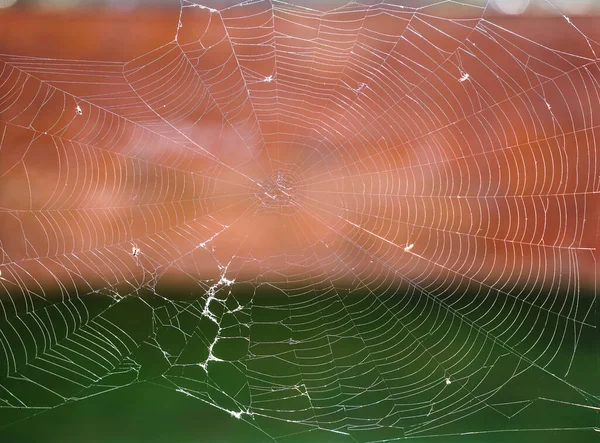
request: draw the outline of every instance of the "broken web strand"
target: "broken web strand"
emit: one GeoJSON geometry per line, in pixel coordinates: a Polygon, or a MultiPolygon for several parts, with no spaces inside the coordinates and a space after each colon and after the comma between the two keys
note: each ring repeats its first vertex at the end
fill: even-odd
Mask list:
{"type": "MultiPolygon", "coordinates": [[[[283,420],[296,423],[306,423],[308,427],[327,429],[338,431],[341,429],[346,429],[342,432],[350,431],[349,425],[342,420],[339,423],[329,421],[324,414],[322,419],[319,418],[320,414],[327,412],[325,408],[317,406],[313,403],[313,398],[317,398],[319,389],[314,387],[316,381],[322,381],[324,392],[328,392],[326,378],[321,379],[310,376],[310,371],[307,371],[307,374],[302,376],[301,382],[288,386],[283,385],[279,387],[281,391],[274,391],[280,393],[279,403],[285,404],[285,400],[290,392],[296,391],[300,397],[310,398],[310,408],[314,414],[312,418],[304,420],[300,419],[293,419],[287,418],[283,420]],[[311,389],[315,392],[311,395],[311,389]],[[311,388],[307,388],[309,385],[311,388]]],[[[167,326],[153,326],[157,329],[174,327],[172,325],[177,325],[174,329],[181,329],[182,327],[176,324],[182,320],[178,317],[183,317],[184,313],[192,311],[196,308],[202,307],[200,314],[195,313],[194,318],[207,319],[209,321],[218,325],[217,317],[211,313],[210,308],[212,304],[219,304],[214,297],[217,291],[224,289],[222,286],[229,286],[228,283],[234,281],[232,279],[224,274],[219,277],[218,282],[207,286],[206,292],[207,296],[206,301],[194,304],[196,303],[184,304],[180,306],[186,306],[185,309],[176,309],[176,314],[173,314],[170,318],[172,323],[167,326]]],[[[453,403],[451,402],[447,405],[443,406],[442,413],[436,417],[433,421],[423,421],[423,415],[416,414],[422,424],[412,426],[412,432],[418,432],[422,429],[430,432],[430,435],[435,435],[435,430],[439,423],[447,424],[455,418],[451,414],[466,414],[471,412],[468,400],[459,397],[458,399],[452,399],[453,403]]],[[[300,348],[305,344],[310,348],[313,345],[320,334],[318,331],[319,327],[314,326],[314,336],[309,336],[310,338],[305,338],[302,340],[291,339],[290,343],[296,345],[293,350],[293,351],[296,356],[296,366],[300,368],[304,365],[308,368],[312,365],[305,365],[301,363],[306,356],[302,356],[300,351],[304,350],[300,348]]],[[[387,271],[393,274],[397,274],[400,272],[387,262],[380,259],[377,255],[373,255],[369,248],[358,242],[351,236],[341,236],[348,241],[355,247],[357,251],[370,255],[387,271]]],[[[397,248],[425,260],[429,260],[435,267],[439,267],[456,272],[450,267],[445,265],[437,260],[426,258],[418,253],[420,244],[418,236],[416,241],[414,239],[414,243],[393,245],[397,248]]],[[[588,317],[590,307],[581,314],[577,314],[577,307],[572,304],[567,312],[566,316],[573,324],[575,334],[579,334],[581,330],[577,331],[575,327],[576,324],[589,326],[585,321],[588,317]],[[583,320],[576,319],[576,315],[582,315],[583,320]],[[574,308],[576,312],[572,312],[574,308]]],[[[292,303],[289,311],[301,312],[300,309],[306,309],[308,306],[310,312],[321,312],[325,307],[329,306],[326,298],[321,298],[318,303],[306,302],[295,304],[292,303]]],[[[429,290],[425,278],[411,277],[409,280],[414,286],[416,288],[428,298],[432,300],[436,303],[439,303],[438,299],[433,290],[429,290]]],[[[239,407],[239,409],[230,409],[222,406],[220,402],[213,399],[200,396],[201,399],[227,411],[234,417],[246,419],[245,415],[250,415],[245,407],[239,407]]],[[[99,327],[88,332],[92,337],[96,337],[97,343],[101,348],[105,348],[107,344],[104,340],[108,337],[106,330],[99,327]]],[[[325,282],[327,284],[328,277],[324,276],[322,281],[309,280],[299,281],[304,284],[304,292],[301,291],[300,297],[295,297],[297,300],[301,298],[312,291],[310,288],[316,286],[325,282]]],[[[375,365],[373,372],[379,372],[381,378],[383,382],[386,382],[386,378],[381,375],[378,365],[385,365],[384,361],[379,357],[380,353],[368,352],[368,361],[375,365]]],[[[356,277],[357,284],[359,288],[369,289],[372,283],[368,280],[362,279],[360,275],[357,275],[351,267],[349,268],[344,265],[347,275],[351,275],[356,277]]],[[[475,398],[480,399],[485,398],[476,404],[475,409],[479,406],[493,407],[490,404],[486,403],[485,396],[483,397],[479,394],[475,394],[475,388],[465,387],[469,399],[475,398]]],[[[210,367],[209,363],[217,365],[226,362],[221,362],[210,357],[213,353],[209,351],[209,357],[198,364],[205,372],[210,373],[210,367]]],[[[278,417],[280,410],[276,408],[265,408],[261,411],[260,415],[277,419],[282,421],[282,418],[278,417]]],[[[476,79],[462,69],[456,71],[460,74],[456,81],[463,83],[473,82],[476,79]]],[[[425,349],[428,353],[431,353],[430,349],[434,349],[436,344],[424,344],[423,340],[416,339],[413,342],[418,345],[418,347],[425,349]]],[[[578,261],[578,256],[574,250],[570,248],[570,254],[569,258],[572,262],[565,266],[576,266],[578,261]]],[[[330,349],[329,353],[321,350],[317,351],[321,358],[329,358],[332,362],[334,361],[333,350],[330,349]]],[[[371,430],[375,431],[379,425],[374,425],[374,427],[369,429],[369,426],[364,423],[357,424],[353,424],[355,432],[357,428],[363,430],[371,430]]],[[[259,379],[254,381],[257,387],[270,377],[268,373],[259,373],[259,379]]],[[[375,303],[379,306],[385,306],[384,302],[372,296],[372,292],[369,290],[370,297],[368,297],[369,302],[371,302],[371,306],[375,303]]],[[[483,329],[485,335],[489,340],[494,341],[499,337],[500,333],[491,332],[483,329]]],[[[334,256],[336,261],[345,262],[347,256],[335,250],[334,256]]],[[[452,378],[448,378],[447,375],[444,377],[438,378],[439,382],[444,384],[452,387],[452,378]],[[448,380],[451,380],[451,384],[448,384],[448,380]]],[[[509,345],[508,349],[508,353],[522,358],[523,354],[517,351],[516,348],[509,345]]],[[[391,331],[387,331],[376,337],[378,340],[382,341],[389,336],[395,337],[397,335],[392,335],[391,331]]],[[[448,304],[442,304],[442,308],[437,312],[443,312],[452,314],[454,313],[448,304]]],[[[376,340],[367,340],[361,337],[360,340],[361,340],[365,349],[369,350],[369,346],[374,347],[374,344],[366,345],[367,341],[371,343],[376,340]]],[[[435,400],[433,402],[429,402],[428,407],[430,406],[427,416],[430,416],[432,409],[435,413],[435,407],[436,403],[435,400]]],[[[416,385],[423,387],[428,386],[425,378],[417,380],[416,385]]],[[[339,297],[341,289],[336,288],[336,286],[331,285],[330,290],[339,297]]],[[[388,397],[393,397],[394,389],[388,386],[385,392],[388,397]]],[[[378,384],[374,384],[363,388],[361,392],[368,393],[371,388],[375,388],[378,384]]],[[[409,311],[408,318],[414,320],[419,318],[416,313],[409,311]]],[[[342,409],[347,410],[351,409],[360,410],[360,406],[355,405],[351,408],[344,404],[342,409]]],[[[140,257],[144,257],[144,250],[146,251],[146,255],[152,248],[140,248],[140,257]]],[[[526,369],[523,369],[512,374],[512,379],[517,378],[526,369]]],[[[359,229],[361,232],[365,232],[365,228],[361,227],[360,224],[352,222],[355,228],[359,229]]],[[[103,321],[106,311],[103,311],[95,317],[103,321]]],[[[78,116],[82,116],[84,111],[83,111],[78,104],[76,108],[78,116]]],[[[490,366],[486,364],[480,368],[487,370],[494,367],[493,362],[490,366]]],[[[136,288],[141,289],[145,284],[137,282],[133,286],[136,288]]],[[[276,75],[273,83],[277,84],[279,79],[282,82],[281,75],[276,75]]],[[[342,336],[351,336],[355,333],[351,333],[347,330],[344,330],[342,336]]],[[[123,338],[123,343],[127,337],[132,338],[129,334],[125,333],[125,336],[122,335],[124,331],[119,332],[123,338]]],[[[438,392],[434,398],[435,399],[439,398],[444,395],[443,390],[438,392]]],[[[161,308],[152,306],[151,310],[157,313],[163,309],[161,308]]],[[[274,15],[277,8],[277,4],[271,5],[271,11],[274,15]]],[[[363,107],[359,108],[361,114],[367,112],[369,108],[363,107]]],[[[98,361],[99,357],[93,354],[89,361],[98,361]]],[[[584,392],[584,396],[588,397],[590,402],[593,403],[594,401],[593,397],[584,392]]],[[[208,342],[214,344],[219,341],[219,332],[214,340],[208,342]]],[[[181,392],[189,394],[192,391],[177,387],[181,392]]],[[[351,302],[349,306],[354,306],[360,303],[358,299],[351,302]]],[[[116,327],[118,323],[109,322],[107,327],[116,327]]],[[[161,345],[157,342],[155,344],[157,349],[161,350],[163,345],[161,345]]],[[[475,284],[482,286],[484,284],[477,280],[473,280],[475,284]]],[[[495,355],[496,360],[505,356],[506,354],[495,355]]],[[[156,244],[156,252],[160,251],[161,244],[156,244]]],[[[101,261],[107,259],[100,255],[96,257],[101,261]]],[[[465,316],[458,311],[459,313],[458,318],[465,318],[465,316]]],[[[400,429],[404,429],[404,427],[395,428],[396,432],[401,432],[400,429]]],[[[368,418],[364,420],[371,423],[375,420],[368,418]]],[[[534,305],[529,305],[530,309],[534,309],[536,306],[534,301],[534,305]]],[[[322,321],[326,329],[329,322],[322,321]]],[[[117,373],[121,372],[124,368],[120,368],[114,372],[117,373]]],[[[170,305],[178,305],[169,301],[168,301],[166,303],[170,305]]],[[[441,339],[441,343],[444,343],[444,338],[447,336],[443,335],[441,339]]],[[[353,378],[358,382],[358,376],[354,374],[353,378]]],[[[52,320],[51,325],[56,325],[56,320],[52,320]]],[[[118,276],[117,279],[127,280],[124,276],[120,278],[118,276]]],[[[155,239],[157,235],[152,235],[151,240],[155,239]]],[[[118,332],[114,332],[112,335],[119,336],[118,332]]],[[[360,310],[365,312],[365,308],[361,306],[360,310]]],[[[558,378],[562,381],[565,381],[563,376],[558,378]]],[[[326,264],[322,266],[326,270],[328,265],[326,264]]],[[[545,308],[537,307],[539,310],[546,310],[545,308]]],[[[126,352],[134,353],[129,348],[126,352]]],[[[532,363],[525,358],[523,361],[530,363],[532,363]]],[[[204,237],[205,241],[212,237],[204,237]]],[[[413,418],[409,414],[404,417],[413,418]]],[[[98,385],[98,380],[97,379],[93,381],[98,385]]],[[[354,394],[353,398],[358,397],[358,394],[354,394]]],[[[173,125],[169,124],[167,125],[173,129],[173,125]]],[[[422,226],[415,224],[417,228],[422,227],[422,226]]],[[[298,415],[303,411],[297,410],[298,415]]],[[[304,11],[311,11],[307,7],[304,11]]],[[[581,248],[580,250],[586,250],[589,248],[581,248]]],[[[352,314],[348,314],[348,317],[352,318],[352,314]]],[[[494,387],[500,389],[502,385],[494,387]]],[[[329,400],[330,404],[333,404],[333,400],[329,400]]],[[[347,250],[343,250],[344,253],[348,254],[347,250]]],[[[118,300],[121,304],[121,295],[118,300]]],[[[176,128],[175,128],[177,133],[181,132],[176,128]]],[[[123,300],[128,299],[124,295],[123,300]]],[[[30,310],[30,314],[36,311],[30,310]]],[[[303,328],[301,326],[295,325],[301,329],[303,328]]],[[[309,331],[313,329],[313,327],[309,327],[309,331]]],[[[79,371],[83,371],[81,365],[79,371]]],[[[218,385],[215,382],[213,388],[218,385]]],[[[427,133],[424,135],[431,135],[431,133],[427,133]]],[[[561,307],[560,311],[562,314],[563,310],[561,307]]],[[[463,329],[470,329],[465,326],[463,329]]],[[[334,216],[338,211],[334,211],[334,216]]],[[[390,312],[387,308],[385,312],[390,312]]],[[[227,316],[232,313],[227,312],[227,316]]],[[[363,407],[372,403],[367,403],[363,407]]],[[[416,169],[420,168],[417,164],[416,169]]],[[[332,150],[327,152],[331,154],[332,150]]],[[[110,284],[108,288],[113,287],[110,284]]],[[[370,325],[375,322],[370,322],[369,325],[370,325]]],[[[113,388],[119,385],[116,385],[111,387],[113,388]]],[[[578,407],[575,403],[572,405],[578,407]]],[[[594,407],[593,404],[588,407],[594,407]]],[[[395,312],[392,317],[396,316],[395,312]]],[[[449,396],[444,399],[448,400],[449,396]]],[[[436,272],[431,270],[428,272],[436,272]]],[[[575,292],[579,291],[575,288],[575,292]]],[[[347,313],[347,309],[343,310],[347,313]]],[[[351,370],[347,368],[343,370],[351,370]]],[[[395,390],[399,390],[397,386],[395,390]]],[[[232,398],[228,394],[227,397],[232,398]]],[[[395,401],[399,400],[395,397],[395,401]]],[[[160,230],[158,234],[159,236],[161,231],[160,230]]],[[[381,237],[385,238],[385,236],[378,236],[381,237]]],[[[228,270],[228,267],[223,268],[228,270]]],[[[61,372],[64,368],[58,371],[61,372]]],[[[322,398],[320,403],[323,403],[322,398]]],[[[74,311],[70,311],[69,312],[74,313],[74,311]]],[[[290,318],[295,317],[291,315],[290,318]]],[[[438,330],[435,328],[434,332],[438,330]]],[[[428,315],[424,318],[427,319],[428,315]]],[[[215,11],[211,11],[213,14],[215,11]]],[[[330,260],[334,260],[332,257],[330,260]]],[[[237,312],[243,311],[243,309],[237,312]]],[[[384,318],[383,316],[378,318],[384,318]]],[[[173,365],[175,368],[177,365],[173,365]]],[[[136,366],[136,372],[138,369],[136,366]]],[[[454,340],[453,338],[450,342],[454,340]]]]}
{"type": "MultiPolygon", "coordinates": [[[[75,309],[71,309],[70,306],[73,303],[69,300],[67,305],[67,310],[68,314],[75,318],[80,317],[79,312],[75,309]]],[[[120,292],[116,292],[113,294],[113,291],[110,291],[110,295],[113,295],[114,295],[116,299],[119,300],[127,297],[128,293],[121,288],[120,292]]],[[[147,254],[139,256],[142,254],[140,247],[135,247],[136,250],[139,251],[135,259],[141,259],[146,256],[147,256],[149,251],[152,247],[151,245],[149,248],[144,248],[143,254],[147,254]]],[[[24,295],[26,301],[30,301],[31,306],[35,304],[32,302],[31,293],[25,293],[24,295]]],[[[143,285],[139,283],[132,282],[134,287],[132,290],[135,295],[137,289],[143,285]],[[138,286],[138,288],[135,287],[138,286]]],[[[81,106],[77,104],[77,109],[76,113],[79,117],[83,115],[83,111],[81,111],[81,106]]],[[[36,316],[36,310],[27,308],[28,314],[36,316]]],[[[106,290],[101,288],[95,290],[94,293],[102,294],[106,290]]],[[[87,312],[82,316],[85,318],[89,314],[84,305],[83,309],[87,312]]],[[[47,306],[41,311],[47,311],[52,306],[47,306]]],[[[5,262],[4,265],[7,266],[11,264],[10,262],[5,262]]],[[[128,279],[120,277],[120,279],[126,282],[128,279]]],[[[38,298],[44,299],[46,298],[42,291],[43,296],[38,298]]],[[[101,317],[103,311],[97,315],[101,317]]],[[[12,298],[11,300],[14,306],[14,301],[12,298]]],[[[78,322],[74,319],[74,323],[78,322]]],[[[14,311],[17,311],[16,306],[14,311]]],[[[101,257],[96,256],[97,259],[101,257]]],[[[25,357],[27,360],[28,358],[26,355],[25,357]]],[[[60,280],[59,282],[57,278],[57,280],[60,285],[60,280]]],[[[65,397],[63,400],[67,400],[65,397]]],[[[95,381],[98,382],[97,378],[95,381]]],[[[111,288],[106,288],[107,290],[111,288]]],[[[64,300],[64,293],[63,298],[64,300]]],[[[138,261],[140,260],[135,260],[138,261]]],[[[112,325],[115,326],[117,325],[112,325]]]]}

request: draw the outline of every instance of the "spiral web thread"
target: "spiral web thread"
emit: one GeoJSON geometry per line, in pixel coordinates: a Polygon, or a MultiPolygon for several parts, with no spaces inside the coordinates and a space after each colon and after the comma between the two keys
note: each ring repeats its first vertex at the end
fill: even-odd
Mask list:
{"type": "Polygon", "coordinates": [[[324,10],[284,2],[250,1],[217,8],[184,1],[173,41],[127,62],[53,59],[6,54],[0,60],[1,241],[0,398],[2,424],[136,383],[156,383],[209,404],[249,423],[273,441],[315,430],[336,432],[356,441],[388,441],[420,436],[536,430],[591,430],[597,425],[598,394],[580,374],[580,342],[596,332],[594,284],[585,289],[580,267],[595,261],[590,214],[600,188],[596,136],[600,96],[597,44],[570,18],[563,15],[557,30],[576,43],[577,54],[554,49],[504,26],[482,2],[379,3],[355,2],[324,10]],[[268,243],[273,220],[284,223],[289,242],[279,248],[268,243]],[[192,285],[188,297],[174,297],[168,283],[173,276],[192,285]],[[547,421],[528,420],[530,411],[547,411],[547,421]],[[468,419],[492,415],[497,427],[468,419]],[[26,183],[26,198],[6,183],[26,183]],[[545,389],[527,389],[533,379],[545,389]]]}

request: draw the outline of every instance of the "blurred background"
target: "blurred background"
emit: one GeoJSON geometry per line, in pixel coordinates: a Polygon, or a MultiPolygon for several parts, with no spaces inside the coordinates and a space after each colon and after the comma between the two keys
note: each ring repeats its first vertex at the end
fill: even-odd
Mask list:
{"type": "MultiPolygon", "coordinates": [[[[517,15],[526,12],[537,12],[541,13],[555,10],[553,5],[565,13],[572,14],[591,14],[600,6],[599,0],[557,0],[550,3],[544,0],[494,0],[490,2],[483,0],[469,0],[468,4],[483,5],[490,4],[500,13],[517,15]]],[[[142,1],[132,0],[14,0],[1,0],[0,7],[23,6],[45,8],[70,8],[80,6],[98,6],[121,9],[132,8],[142,6],[179,6],[179,0],[146,0],[142,1]]],[[[239,3],[232,0],[207,0],[202,4],[221,6],[239,3]]],[[[305,5],[313,7],[325,3],[312,0],[294,0],[293,4],[305,5]]],[[[417,0],[401,2],[405,4],[419,6],[425,2],[417,0]]],[[[335,4],[331,0],[328,5],[335,4]]],[[[344,2],[338,1],[338,5],[344,2]]]]}
{"type": "MultiPolygon", "coordinates": [[[[181,175],[147,169],[138,175],[138,166],[91,150],[82,156],[77,146],[64,143],[55,156],[49,134],[27,138],[34,121],[53,131],[69,109],[96,116],[93,106],[69,98],[39,112],[28,105],[41,87],[34,81],[23,83],[21,94],[11,95],[18,81],[8,65],[67,90],[99,100],[116,93],[103,107],[117,110],[122,68],[142,96],[149,83],[144,70],[161,71],[154,63],[178,32],[181,2],[168,0],[0,0],[0,123],[15,122],[18,129],[5,129],[0,146],[0,227],[3,315],[0,329],[7,362],[3,365],[0,441],[92,442],[247,441],[316,442],[372,441],[373,437],[357,432],[350,437],[317,429],[301,431],[277,420],[267,423],[234,419],[231,414],[183,394],[163,380],[190,379],[232,391],[235,382],[204,380],[203,375],[175,374],[162,351],[176,349],[179,338],[159,335],[160,327],[185,330],[169,301],[199,299],[204,303],[211,287],[224,306],[232,298],[224,277],[247,283],[233,299],[271,309],[263,321],[279,322],[286,300],[297,303],[294,291],[322,306],[331,287],[337,293],[357,287],[356,297],[382,297],[391,310],[427,312],[426,321],[416,326],[415,337],[430,337],[431,348],[459,356],[467,347],[485,349],[498,372],[490,376],[499,390],[493,402],[505,415],[477,409],[414,441],[453,442],[589,442],[597,436],[600,357],[596,329],[600,318],[595,300],[598,271],[600,160],[596,147],[594,119],[600,108],[595,92],[600,76],[592,55],[600,39],[599,0],[468,0],[465,4],[487,6],[486,19],[535,43],[525,50],[549,78],[559,77],[552,64],[566,71],[586,64],[588,77],[569,76],[547,93],[548,110],[531,105],[535,115],[515,131],[515,144],[525,146],[520,157],[493,157],[491,164],[465,160],[445,169],[392,173],[437,160],[412,145],[406,155],[390,154],[386,144],[354,145],[338,157],[324,161],[317,146],[290,157],[278,139],[257,154],[259,169],[219,136],[211,146],[206,131],[195,133],[210,150],[210,156],[189,155],[167,146],[146,155],[153,161],[182,169],[181,175]],[[8,349],[16,349],[23,331],[36,328],[22,318],[42,299],[83,300],[76,312],[99,313],[132,294],[137,298],[110,319],[140,346],[128,363],[139,376],[130,380],[122,366],[79,399],[45,409],[46,398],[26,383],[38,376],[12,369],[8,349]],[[551,199],[501,204],[476,216],[471,205],[460,200],[442,205],[424,199],[381,209],[378,190],[433,195],[453,177],[471,178],[445,191],[459,197],[485,193],[481,184],[498,182],[497,192],[537,192],[551,199]],[[471,326],[456,326],[446,311],[423,306],[397,276],[398,271],[424,293],[476,318],[490,334],[480,345],[471,326]],[[37,209],[108,207],[103,214],[32,220],[37,209]],[[545,156],[553,142],[529,135],[557,126],[569,137],[560,154],[545,156]],[[512,361],[494,343],[502,336],[525,355],[551,356],[548,368],[534,358],[512,361]],[[305,218],[287,205],[288,189],[301,189],[295,197],[318,216],[305,218]],[[190,237],[161,235],[182,220],[191,225],[190,237]],[[152,205],[171,199],[191,202],[160,214],[152,205]],[[515,332],[528,331],[522,339],[502,322],[497,331],[493,326],[499,317],[512,318],[515,332]],[[21,389],[28,402],[20,408],[10,394],[21,389]],[[471,300],[482,300],[477,310],[496,313],[492,319],[474,311],[471,300]],[[382,215],[363,219],[351,215],[371,212],[382,215]],[[62,258],[70,252],[77,254],[77,264],[62,258]],[[245,180],[260,176],[261,189],[245,180]],[[53,59],[70,59],[69,67],[54,63],[53,59]],[[529,331],[544,338],[528,343],[529,331]],[[211,246],[198,248],[198,242],[210,238],[211,246]],[[559,319],[543,317],[546,312],[560,313],[559,319]],[[458,330],[450,342],[443,332],[458,330]],[[118,170],[135,179],[121,181],[118,170]],[[191,179],[184,172],[203,171],[191,179]],[[368,204],[355,198],[369,194],[368,204]],[[459,239],[474,235],[474,244],[459,239]]],[[[438,146],[437,156],[444,158],[481,147],[480,132],[460,129],[440,135],[457,143],[439,146],[435,137],[426,138],[424,146],[438,146]]],[[[460,95],[464,74],[479,80],[487,74],[484,62],[446,79],[446,97],[457,96],[456,108],[473,106],[474,95],[460,95]]],[[[516,90],[528,90],[529,77],[519,77],[498,54],[507,81],[514,80],[516,90]]],[[[325,11],[345,3],[293,0],[293,4],[325,11]]],[[[506,119],[492,127],[504,129],[530,111],[507,109],[506,119]]],[[[64,139],[86,142],[88,124],[70,128],[64,139]]],[[[301,98],[306,116],[323,111],[317,98],[301,98]]],[[[138,155],[127,141],[108,141],[118,154],[138,155]]],[[[22,343],[23,353],[37,355],[38,337],[22,343]]],[[[202,4],[219,10],[240,2],[206,0],[202,4]]],[[[255,369],[266,373],[281,362],[265,359],[255,369]]],[[[280,342],[273,336],[264,354],[279,352],[280,342]]],[[[424,371],[428,364],[416,359],[408,372],[424,371]]],[[[377,309],[368,320],[387,325],[377,309]]],[[[504,35],[506,48],[524,41],[504,35]]],[[[373,92],[383,109],[387,92],[373,92]]],[[[435,2],[401,1],[408,8],[435,2]]],[[[390,80],[389,90],[402,88],[401,80],[390,80]]],[[[387,144],[401,144],[403,136],[389,137],[387,144]]],[[[286,133],[265,123],[266,133],[286,133]]],[[[413,412],[402,415],[409,430],[413,412]]],[[[492,96],[498,88],[481,80],[492,96]]],[[[418,126],[415,112],[406,127],[418,126]]],[[[342,125],[332,131],[344,140],[342,125]]],[[[388,414],[375,408],[364,415],[388,414]]],[[[191,46],[195,35],[181,35],[191,46]]],[[[344,352],[351,356],[359,351],[350,346],[344,352]]],[[[322,317],[318,331],[329,329],[322,317]]],[[[189,20],[199,28],[203,17],[189,20]]],[[[94,144],[103,138],[90,131],[94,144]]],[[[289,329],[302,332],[302,322],[289,329]]],[[[466,375],[464,383],[480,384],[466,375]]],[[[384,438],[403,438],[392,432],[384,438]]],[[[274,104],[265,104],[265,116],[274,104]]],[[[494,60],[494,47],[486,51],[494,60]]]]}

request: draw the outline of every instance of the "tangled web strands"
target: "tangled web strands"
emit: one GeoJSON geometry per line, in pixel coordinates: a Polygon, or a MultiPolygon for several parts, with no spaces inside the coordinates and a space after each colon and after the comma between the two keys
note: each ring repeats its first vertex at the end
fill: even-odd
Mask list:
{"type": "Polygon", "coordinates": [[[552,18],[507,20],[479,2],[354,2],[324,10],[282,2],[252,1],[217,8],[184,1],[164,43],[121,60],[10,52],[0,56],[0,416],[5,426],[37,413],[135,383],[152,382],[209,404],[247,422],[272,441],[284,441],[286,435],[315,431],[333,432],[355,441],[377,441],[465,433],[566,430],[594,431],[599,404],[596,378],[585,377],[584,350],[594,349],[597,201],[600,185],[596,135],[600,98],[600,76],[593,22],[564,16],[548,3],[552,18]]]}

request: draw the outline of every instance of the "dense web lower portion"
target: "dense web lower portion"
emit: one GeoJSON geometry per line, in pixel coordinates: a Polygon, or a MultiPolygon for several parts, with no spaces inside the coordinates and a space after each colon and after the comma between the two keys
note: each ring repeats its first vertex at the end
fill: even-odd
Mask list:
{"type": "Polygon", "coordinates": [[[599,47],[586,30],[548,4],[556,31],[563,37],[556,47],[540,41],[545,29],[503,20],[481,2],[355,2],[323,10],[276,1],[250,1],[217,8],[184,1],[170,42],[128,61],[96,61],[11,54],[0,55],[0,418],[5,426],[37,413],[136,383],[155,383],[207,403],[251,424],[272,441],[314,430],[331,431],[357,441],[388,441],[420,436],[538,430],[594,430],[600,405],[593,366],[597,361],[595,304],[595,206],[600,187],[596,134],[600,99],[599,47]],[[583,344],[595,355],[593,363],[580,360],[583,344]]]}

